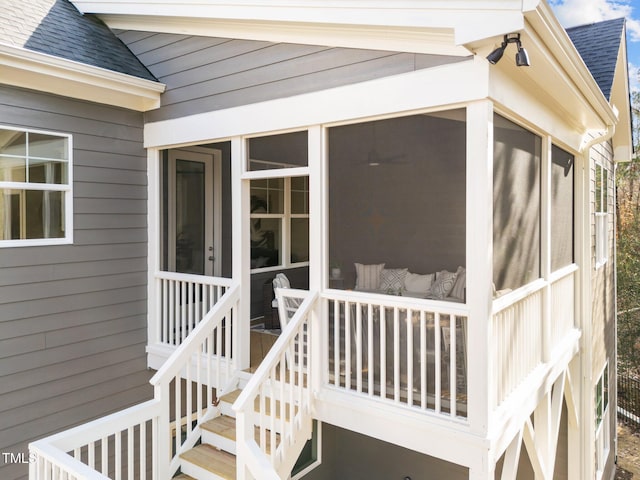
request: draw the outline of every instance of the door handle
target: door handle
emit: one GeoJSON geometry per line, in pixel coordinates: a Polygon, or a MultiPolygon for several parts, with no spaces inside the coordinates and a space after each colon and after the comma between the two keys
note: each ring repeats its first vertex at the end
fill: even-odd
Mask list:
{"type": "Polygon", "coordinates": [[[208,257],[209,262],[210,261],[213,261],[214,260],[214,256],[212,255],[208,257]]]}

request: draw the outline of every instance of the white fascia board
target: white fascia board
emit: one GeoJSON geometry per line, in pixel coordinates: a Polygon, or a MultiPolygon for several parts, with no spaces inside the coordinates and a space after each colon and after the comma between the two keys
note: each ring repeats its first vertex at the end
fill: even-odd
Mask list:
{"type": "Polygon", "coordinates": [[[373,40],[374,44],[384,43],[385,38],[391,41],[386,49],[426,53],[435,53],[420,48],[419,41],[408,47],[406,42],[396,45],[397,37],[407,34],[415,37],[419,31],[422,43],[431,35],[438,37],[447,34],[451,51],[438,50],[443,54],[465,54],[463,45],[473,41],[522,29],[524,25],[523,6],[522,0],[489,0],[481,2],[470,0],[400,0],[392,2],[385,0],[284,0],[220,0],[178,2],[169,0],[73,0],[74,5],[82,12],[96,14],[112,28],[121,28],[201,35],[213,35],[212,30],[203,27],[208,24],[217,35],[226,31],[225,37],[277,41],[309,42],[309,38],[320,36],[320,40],[350,38],[352,42],[363,36],[367,41],[341,43],[337,46],[360,48],[373,40]],[[292,36],[296,30],[308,32],[300,39],[292,36]],[[283,32],[290,34],[288,38],[282,39],[283,32]],[[275,33],[277,37],[270,37],[267,33],[275,33]],[[347,34],[339,33],[342,28],[347,34]]]}
{"type": "Polygon", "coordinates": [[[466,61],[325,90],[220,110],[146,124],[144,128],[144,140],[146,148],[161,148],[209,142],[244,135],[256,135],[270,132],[300,129],[313,125],[332,124],[385,115],[406,114],[429,109],[443,108],[485,98],[489,93],[487,62],[471,59],[466,61]],[[475,82],[469,82],[468,78],[474,78],[475,82]]]}
{"type": "Polygon", "coordinates": [[[580,92],[606,125],[614,125],[617,121],[617,117],[612,107],[602,93],[583,60],[564,29],[560,24],[551,9],[546,3],[542,2],[536,10],[526,14],[527,24],[527,30],[532,32],[532,39],[542,46],[549,59],[563,69],[567,78],[573,83],[575,89],[580,92]]]}
{"type": "Polygon", "coordinates": [[[456,56],[468,56],[472,54],[466,47],[454,44],[454,35],[451,29],[428,29],[372,26],[322,25],[307,23],[284,23],[232,20],[224,20],[205,18],[185,18],[154,16],[123,16],[110,14],[99,16],[110,28],[115,29],[212,37],[301,44],[322,45],[333,47],[355,48],[456,56]]]}
{"type": "Polygon", "coordinates": [[[22,48],[0,43],[0,83],[88,101],[141,111],[154,109],[160,107],[160,95],[165,89],[164,84],[57,57],[22,48]]]}

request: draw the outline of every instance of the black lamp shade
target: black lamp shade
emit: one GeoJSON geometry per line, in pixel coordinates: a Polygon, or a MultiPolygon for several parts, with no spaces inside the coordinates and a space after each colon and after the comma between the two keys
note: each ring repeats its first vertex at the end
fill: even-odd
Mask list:
{"type": "Polygon", "coordinates": [[[497,48],[493,51],[486,57],[490,64],[496,64],[502,57],[504,53],[505,47],[507,45],[502,46],[497,48]]]}
{"type": "Polygon", "coordinates": [[[517,52],[516,55],[516,65],[519,66],[530,66],[530,64],[528,54],[524,48],[520,47],[517,52]]]}

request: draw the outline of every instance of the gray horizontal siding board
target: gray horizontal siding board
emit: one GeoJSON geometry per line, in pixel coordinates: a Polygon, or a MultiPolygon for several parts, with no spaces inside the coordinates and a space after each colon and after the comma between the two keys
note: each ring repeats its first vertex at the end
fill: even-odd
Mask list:
{"type": "MultiPolygon", "coordinates": [[[[260,69],[264,67],[275,66],[277,72],[283,71],[282,75],[286,75],[287,61],[295,64],[287,69],[309,71],[308,63],[311,55],[328,50],[330,54],[335,52],[331,49],[316,46],[276,44],[218,61],[202,65],[195,68],[180,72],[164,77],[163,80],[170,89],[167,94],[186,86],[198,85],[199,89],[206,89],[207,83],[217,79],[245,73],[256,76],[256,83],[262,83],[261,77],[265,75],[260,69]]],[[[317,60],[321,62],[323,57],[317,56],[317,60]]],[[[165,103],[164,97],[168,95],[163,95],[163,103],[165,103]]],[[[331,58],[338,55],[332,54],[331,58]]],[[[367,52],[365,51],[352,51],[357,52],[367,52]]]]}
{"type": "Polygon", "coordinates": [[[146,186],[140,186],[137,188],[133,188],[129,185],[89,182],[80,182],[75,184],[74,185],[74,196],[77,198],[117,198],[146,199],[147,193],[146,186]]]}
{"type": "Polygon", "coordinates": [[[6,385],[6,392],[16,391],[32,387],[36,387],[42,383],[62,381],[60,379],[68,379],[74,375],[83,374],[87,372],[94,372],[99,369],[104,369],[105,364],[111,366],[121,362],[132,360],[139,359],[140,363],[137,368],[142,368],[146,363],[146,357],[141,353],[138,345],[133,345],[114,350],[105,352],[92,356],[91,362],[86,362],[71,361],[54,365],[49,365],[28,373],[30,374],[25,376],[22,372],[6,376],[3,380],[3,385],[6,385]]]}
{"type": "Polygon", "coordinates": [[[234,42],[234,40],[224,39],[213,39],[205,37],[184,37],[171,44],[170,53],[168,56],[165,48],[154,49],[141,53],[138,56],[144,63],[161,74],[169,74],[175,69],[171,68],[177,63],[185,66],[189,64],[191,68],[198,66],[196,59],[198,55],[202,58],[207,56],[207,50],[228,42],[234,42]]]}
{"type": "MultiPolygon", "coordinates": [[[[91,151],[85,149],[78,153],[77,158],[74,158],[75,162],[87,167],[96,167],[112,169],[120,169],[130,171],[146,171],[146,157],[138,156],[133,157],[128,154],[121,154],[115,153],[112,148],[110,151],[91,151]]],[[[88,182],[91,179],[83,179],[84,182],[88,182]]]]}
{"type": "Polygon", "coordinates": [[[171,34],[157,33],[150,36],[141,37],[132,42],[128,42],[128,47],[139,59],[146,52],[157,49],[167,48],[171,48],[173,44],[185,38],[187,36],[171,34]]]}
{"type": "MultiPolygon", "coordinates": [[[[90,403],[76,405],[65,410],[59,410],[55,415],[51,415],[28,422],[6,430],[6,438],[11,442],[15,441],[22,442],[28,441],[32,438],[38,438],[42,436],[47,436],[65,428],[70,423],[81,423],[103,415],[102,411],[111,412],[118,411],[131,405],[130,398],[142,398],[149,397],[150,388],[146,385],[120,391],[112,395],[96,399],[90,403]]],[[[6,447],[0,446],[4,452],[6,447]]],[[[113,388],[118,388],[116,383],[113,388]]],[[[59,407],[64,408],[65,404],[59,407]]]]}
{"type": "Polygon", "coordinates": [[[94,323],[77,327],[71,327],[66,329],[53,331],[44,334],[44,340],[47,348],[51,348],[92,339],[104,337],[122,332],[142,329],[146,329],[146,318],[142,315],[140,316],[133,316],[94,323]]]}
{"type": "Polygon", "coordinates": [[[238,57],[253,52],[259,52],[274,44],[266,42],[239,40],[234,40],[217,44],[213,38],[212,46],[204,49],[199,49],[191,53],[177,57],[169,50],[165,52],[168,60],[154,64],[150,69],[155,76],[163,83],[170,84],[169,77],[174,77],[178,75],[182,72],[205,68],[210,65],[229,59],[238,57]]]}
{"type": "Polygon", "coordinates": [[[0,375],[9,375],[63,362],[69,358],[82,359],[83,362],[90,362],[92,356],[98,353],[103,352],[111,351],[124,346],[139,344],[146,340],[146,330],[140,330],[136,332],[124,332],[113,336],[95,339],[87,341],[20,355],[17,355],[3,359],[0,363],[0,375]]]}
{"type": "Polygon", "coordinates": [[[142,228],[123,228],[119,229],[97,230],[83,230],[79,229],[75,231],[75,236],[74,240],[77,245],[101,245],[106,243],[110,244],[129,243],[141,243],[146,242],[148,237],[146,229],[142,228]]]}
{"type": "MultiPolygon", "coordinates": [[[[140,116],[138,112],[82,101],[73,101],[72,113],[69,108],[70,100],[63,97],[36,92],[29,90],[11,87],[12,88],[0,88],[0,105],[16,108],[12,113],[11,122],[13,122],[14,115],[19,114],[21,110],[27,113],[33,112],[33,116],[29,118],[26,127],[34,127],[38,126],[45,129],[51,129],[52,125],[48,123],[49,118],[40,116],[41,113],[55,113],[65,124],[67,118],[74,119],[80,119],[85,118],[92,121],[100,120],[105,125],[111,124],[122,127],[129,127],[137,130],[141,128],[140,116]],[[69,115],[64,114],[69,111],[69,115]]],[[[83,127],[82,131],[86,131],[83,127]]]]}
{"type": "Polygon", "coordinates": [[[140,371],[146,361],[145,357],[142,356],[113,365],[108,369],[102,369],[100,368],[80,373],[61,379],[40,383],[36,385],[23,388],[18,390],[14,390],[0,395],[0,413],[25,405],[25,399],[33,399],[34,403],[41,399],[51,398],[68,392],[79,391],[96,384],[116,379],[122,376],[122,372],[134,371],[140,371]]]}
{"type": "MultiPolygon", "coordinates": [[[[235,91],[260,87],[267,91],[280,82],[293,79],[304,84],[308,75],[317,75],[321,72],[328,70],[334,71],[341,67],[364,64],[365,62],[387,57],[395,57],[395,55],[384,54],[368,51],[326,51],[310,52],[293,60],[287,59],[270,58],[269,62],[252,69],[223,75],[217,75],[217,68],[215,78],[199,83],[196,90],[192,85],[187,88],[173,88],[163,96],[163,104],[166,105],[192,99],[194,94],[204,97],[217,95],[235,91]]],[[[232,70],[237,70],[240,66],[234,65],[232,70]]],[[[412,68],[412,58],[410,64],[406,68],[412,68]]]]}
{"type": "Polygon", "coordinates": [[[102,398],[110,394],[115,384],[118,389],[125,390],[143,385],[146,378],[145,372],[137,372],[127,375],[126,371],[121,370],[119,378],[87,386],[82,392],[72,391],[63,394],[56,397],[48,398],[46,402],[42,402],[42,397],[33,397],[32,400],[40,401],[13,409],[10,415],[0,415],[0,429],[10,432],[17,427],[35,421],[41,421],[52,415],[56,415],[63,406],[64,410],[82,405],[102,398]],[[34,412],[35,406],[39,408],[34,412]]]}
{"type": "Polygon", "coordinates": [[[36,316],[24,319],[0,322],[0,339],[17,338],[26,335],[30,335],[81,326],[130,316],[139,317],[144,315],[146,310],[146,303],[141,301],[132,301],[118,304],[111,304],[97,307],[64,312],[56,314],[49,314],[42,316],[36,316]]]}
{"type": "Polygon", "coordinates": [[[86,293],[112,289],[120,287],[126,287],[144,285],[147,279],[146,272],[109,275],[103,275],[85,278],[68,279],[64,281],[55,280],[46,282],[42,282],[36,279],[31,284],[10,285],[0,288],[0,304],[31,301],[46,298],[71,297],[86,293]]]}
{"type": "Polygon", "coordinates": [[[141,225],[146,225],[146,215],[124,214],[79,214],[74,217],[75,221],[75,228],[79,230],[86,229],[103,229],[134,228],[141,225]]]}
{"type": "Polygon", "coordinates": [[[8,340],[0,340],[0,359],[24,353],[32,352],[46,348],[45,337],[43,333],[15,338],[12,338],[8,340]]]}
{"type": "Polygon", "coordinates": [[[130,170],[117,170],[101,167],[88,167],[81,164],[74,164],[74,179],[77,183],[80,178],[85,178],[94,183],[101,183],[114,184],[147,186],[147,176],[145,172],[134,171],[130,170]]]}
{"type": "Polygon", "coordinates": [[[80,214],[137,214],[146,215],[146,200],[123,199],[113,198],[76,198],[74,205],[74,212],[80,214]]]}
{"type": "Polygon", "coordinates": [[[144,297],[146,293],[146,286],[141,286],[137,287],[132,287],[86,293],[72,298],[63,298],[41,299],[25,302],[2,305],[2,317],[3,321],[25,319],[35,316],[45,316],[51,314],[63,313],[72,310],[85,310],[97,306],[105,306],[130,302],[144,297]]]}
{"type": "Polygon", "coordinates": [[[146,262],[147,249],[145,245],[125,245],[114,244],[110,245],[75,245],[71,252],[67,246],[52,246],[44,250],[39,247],[25,247],[11,250],[11,256],[0,250],[0,268],[33,265],[52,265],[60,263],[74,263],[80,261],[145,258],[146,262]]]}
{"type": "Polygon", "coordinates": [[[125,43],[131,48],[130,44],[148,37],[156,35],[156,33],[150,32],[130,30],[114,29],[113,32],[125,43]]]}

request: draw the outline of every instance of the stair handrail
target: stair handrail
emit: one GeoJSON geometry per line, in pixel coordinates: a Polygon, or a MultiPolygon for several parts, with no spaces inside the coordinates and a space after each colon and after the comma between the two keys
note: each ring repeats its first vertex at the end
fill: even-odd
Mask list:
{"type": "MultiPolygon", "coordinates": [[[[264,450],[260,449],[254,438],[252,416],[254,407],[254,403],[266,384],[275,382],[282,384],[284,369],[280,367],[281,376],[279,380],[274,378],[272,382],[271,374],[284,360],[286,356],[291,356],[292,345],[301,333],[319,297],[319,293],[293,289],[283,289],[283,295],[303,299],[301,304],[248,383],[232,406],[236,414],[238,425],[237,432],[238,452],[237,461],[239,474],[241,469],[247,468],[254,471],[256,478],[265,479],[279,479],[283,473],[285,479],[290,472],[281,472],[279,467],[269,457],[264,450]],[[272,469],[264,470],[269,464],[272,469]],[[241,458],[243,454],[248,458],[241,458]]],[[[306,418],[307,422],[299,421],[296,432],[306,432],[305,438],[281,438],[280,442],[298,443],[302,449],[311,431],[312,396],[309,389],[312,384],[311,374],[312,369],[308,368],[306,382],[307,396],[297,407],[306,418]]],[[[311,339],[307,338],[307,348],[311,347],[311,339]]],[[[307,328],[307,335],[311,335],[311,329],[307,328]]],[[[307,353],[308,361],[312,358],[307,353]]],[[[281,406],[281,413],[285,409],[281,406]]],[[[240,478],[245,478],[242,473],[240,478]]],[[[290,421],[295,422],[292,417],[290,421]]]]}
{"type": "MultiPolygon", "coordinates": [[[[205,315],[191,332],[169,357],[162,366],[150,380],[155,390],[155,398],[162,402],[162,410],[158,429],[167,429],[167,431],[160,431],[156,442],[158,469],[162,478],[170,479],[180,466],[180,455],[194,446],[200,437],[200,425],[214,417],[215,411],[209,404],[201,415],[199,408],[195,415],[187,410],[186,437],[184,438],[176,432],[174,439],[170,432],[170,384],[174,382],[174,390],[179,387],[180,382],[173,381],[178,378],[189,378],[192,362],[198,363],[204,353],[203,348],[214,331],[221,327],[224,319],[230,319],[235,316],[228,327],[232,337],[223,357],[218,351],[217,359],[224,358],[228,374],[224,386],[217,385],[217,397],[231,384],[237,373],[232,362],[232,355],[238,352],[238,335],[234,332],[239,321],[237,311],[233,311],[240,301],[240,285],[235,281],[219,300],[205,315]],[[195,420],[195,426],[188,420],[195,420]]],[[[176,411],[176,431],[181,427],[181,419],[176,411]]],[[[186,394],[189,395],[191,387],[187,386],[186,394]]],[[[173,402],[178,402],[177,397],[173,402]]]]}

